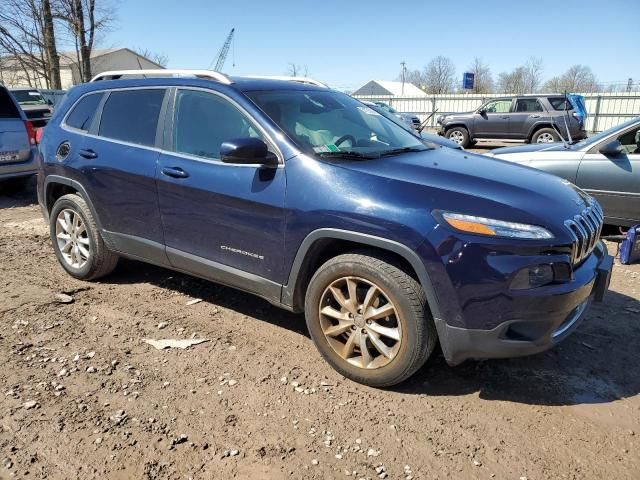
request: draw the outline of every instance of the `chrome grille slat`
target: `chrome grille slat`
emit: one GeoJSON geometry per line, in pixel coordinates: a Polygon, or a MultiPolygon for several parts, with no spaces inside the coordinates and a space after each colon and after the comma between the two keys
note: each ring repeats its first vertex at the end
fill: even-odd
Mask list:
{"type": "Polygon", "coordinates": [[[600,206],[594,201],[589,207],[571,219],[565,220],[565,225],[574,240],[572,252],[572,263],[577,264],[581,262],[590,255],[597,243],[603,226],[604,215],[600,206]]]}

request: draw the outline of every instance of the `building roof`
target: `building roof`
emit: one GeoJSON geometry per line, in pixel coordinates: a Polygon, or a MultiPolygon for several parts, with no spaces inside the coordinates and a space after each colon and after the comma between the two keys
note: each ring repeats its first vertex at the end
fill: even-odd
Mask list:
{"type": "MultiPolygon", "coordinates": [[[[158,68],[165,68],[151,60],[128,48],[121,47],[123,48],[98,49],[92,49],[90,58],[93,59],[116,52],[125,50],[158,66],[158,68]]],[[[68,68],[78,63],[78,53],[74,51],[68,51],[64,52],[59,52],[60,66],[62,68],[68,68]]],[[[11,56],[6,56],[4,57],[0,57],[0,67],[11,68],[19,67],[19,64],[16,58],[11,56]]]]}
{"type": "Polygon", "coordinates": [[[398,81],[372,80],[352,93],[355,95],[379,95],[402,96],[408,96],[419,97],[428,96],[425,92],[413,84],[408,82],[403,83],[398,81]]]}

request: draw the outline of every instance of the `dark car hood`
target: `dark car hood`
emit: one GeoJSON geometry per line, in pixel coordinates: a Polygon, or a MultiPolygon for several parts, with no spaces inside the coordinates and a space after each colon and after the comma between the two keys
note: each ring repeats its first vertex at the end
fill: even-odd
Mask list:
{"type": "Polygon", "coordinates": [[[541,144],[536,144],[522,145],[511,147],[504,147],[495,149],[490,152],[490,154],[495,155],[503,154],[522,153],[538,152],[547,151],[563,151],[567,149],[563,143],[543,143],[541,144]]]}
{"type": "MultiPolygon", "coordinates": [[[[581,212],[589,205],[590,197],[582,191],[565,180],[545,172],[509,162],[446,148],[435,149],[372,160],[339,162],[341,167],[381,177],[388,182],[387,188],[403,188],[403,183],[419,187],[420,196],[425,195],[425,204],[435,209],[454,209],[460,212],[492,218],[542,225],[557,233],[564,232],[564,221],[581,212]]],[[[406,192],[416,192],[415,188],[406,188],[406,192]]]]}

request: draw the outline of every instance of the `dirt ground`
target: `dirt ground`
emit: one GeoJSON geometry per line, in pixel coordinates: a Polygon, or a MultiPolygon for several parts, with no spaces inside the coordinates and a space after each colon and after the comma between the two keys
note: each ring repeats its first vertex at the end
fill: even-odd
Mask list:
{"type": "Polygon", "coordinates": [[[640,266],[616,266],[607,302],[594,308],[576,333],[552,351],[526,358],[494,361],[471,361],[454,368],[447,366],[439,352],[409,381],[388,391],[368,388],[345,380],[322,361],[307,334],[303,317],[282,311],[248,294],[144,264],[123,260],[114,274],[102,281],[90,284],[72,279],[57,264],[31,185],[26,192],[0,196],[0,478],[49,479],[369,478],[413,479],[639,479],[640,471],[640,266]],[[142,339],[193,338],[209,340],[186,350],[155,350],[142,339]]]}

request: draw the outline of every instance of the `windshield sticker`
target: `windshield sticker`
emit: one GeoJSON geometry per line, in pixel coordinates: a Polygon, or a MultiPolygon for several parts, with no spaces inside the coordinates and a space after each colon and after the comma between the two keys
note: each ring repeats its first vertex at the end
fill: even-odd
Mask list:
{"type": "Polygon", "coordinates": [[[336,145],[332,144],[329,144],[325,145],[313,147],[313,150],[317,153],[335,152],[339,152],[340,150],[336,145]]]}
{"type": "Polygon", "coordinates": [[[37,92],[28,92],[28,95],[33,96],[39,97],[41,95],[37,92]]]}
{"type": "Polygon", "coordinates": [[[369,115],[381,116],[380,114],[371,108],[367,106],[358,106],[357,108],[363,113],[369,115]]]}

